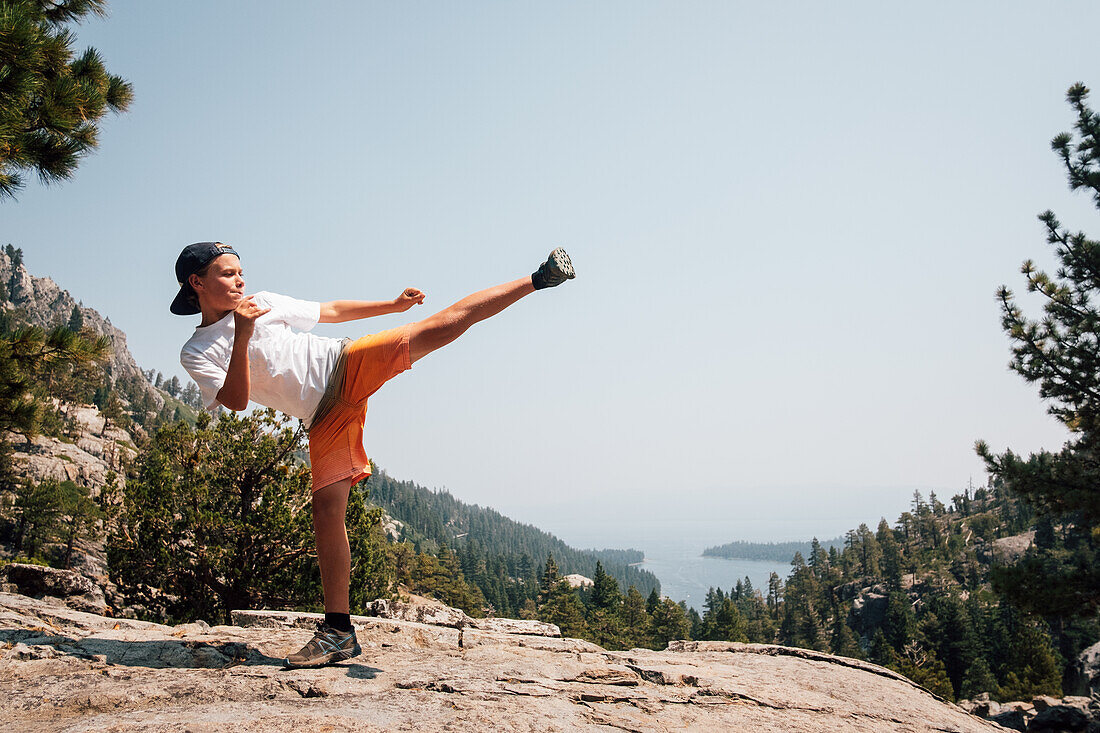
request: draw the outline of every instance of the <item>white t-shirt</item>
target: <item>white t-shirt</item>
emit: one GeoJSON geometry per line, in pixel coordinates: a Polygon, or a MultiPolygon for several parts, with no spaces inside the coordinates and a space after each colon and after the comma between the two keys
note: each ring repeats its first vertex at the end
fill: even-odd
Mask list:
{"type": "MultiPolygon", "coordinates": [[[[257,319],[248,350],[252,401],[308,422],[319,403],[342,349],[343,341],[298,331],[310,331],[320,320],[320,304],[268,292],[257,292],[254,298],[255,304],[272,310],[257,319]]],[[[234,313],[230,313],[215,323],[197,329],[181,350],[180,361],[200,389],[204,403],[211,411],[218,404],[216,396],[224,384],[232,352],[235,326],[234,313]]]]}

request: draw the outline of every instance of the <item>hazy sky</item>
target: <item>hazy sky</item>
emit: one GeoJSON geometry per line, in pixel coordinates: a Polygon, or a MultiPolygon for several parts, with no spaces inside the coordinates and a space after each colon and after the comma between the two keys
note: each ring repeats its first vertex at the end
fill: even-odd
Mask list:
{"type": "Polygon", "coordinates": [[[0,203],[0,239],[22,248],[31,273],[50,276],[123,329],[141,366],[183,376],[177,353],[197,321],[170,315],[174,258],[187,242],[220,239],[241,251],[248,286],[311,299],[389,299],[410,285],[428,293],[428,303],[407,315],[321,328],[323,334],[355,336],[428,315],[473,290],[527,274],[558,244],[573,255],[578,280],[529,298],[398,377],[372,399],[367,426],[367,453],[393,475],[447,490],[583,545],[638,544],[670,528],[715,540],[823,537],[900,512],[915,488],[948,496],[984,478],[974,439],[1024,452],[1060,446],[1066,434],[1047,414],[1034,389],[1005,368],[1010,354],[993,293],[1002,283],[1023,291],[1018,266],[1028,256],[1047,266],[1053,261],[1036,213],[1052,207],[1067,226],[1100,234],[1095,210],[1085,195],[1071,193],[1048,140],[1073,125],[1063,92],[1076,80],[1100,85],[1095,46],[1097,3],[665,2],[160,2],[113,0],[110,17],[80,27],[79,45],[93,45],[136,89],[130,112],[104,122],[100,148],[68,183],[47,188],[32,182],[14,203],[0,203]]]}

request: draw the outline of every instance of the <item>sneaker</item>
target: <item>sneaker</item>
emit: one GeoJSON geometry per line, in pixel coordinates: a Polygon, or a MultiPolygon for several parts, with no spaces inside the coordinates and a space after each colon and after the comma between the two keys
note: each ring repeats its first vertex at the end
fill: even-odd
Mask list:
{"type": "Polygon", "coordinates": [[[361,654],[362,650],[357,640],[354,628],[349,632],[341,631],[321,622],[313,638],[298,652],[285,658],[284,663],[287,668],[296,668],[317,667],[344,660],[361,654]]]}
{"type": "Polygon", "coordinates": [[[575,278],[575,272],[569,256],[562,248],[557,248],[550,253],[549,257],[532,276],[533,285],[538,289],[557,286],[567,280],[575,278]]]}

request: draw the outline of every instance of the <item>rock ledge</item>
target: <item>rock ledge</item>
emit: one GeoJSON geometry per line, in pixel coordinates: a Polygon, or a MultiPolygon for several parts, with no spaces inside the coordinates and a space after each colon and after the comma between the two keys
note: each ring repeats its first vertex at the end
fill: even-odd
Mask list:
{"type": "MultiPolygon", "coordinates": [[[[363,655],[344,664],[315,670],[282,670],[281,657],[305,644],[319,615],[268,611],[239,612],[232,626],[210,626],[201,622],[174,627],[100,616],[16,594],[0,593],[0,675],[6,693],[0,723],[19,731],[280,731],[289,729],[343,731],[506,730],[577,731],[749,730],[754,731],[994,731],[1003,729],[964,712],[892,672],[863,662],[782,647],[702,642],[674,642],[668,650],[610,652],[588,642],[537,632],[533,626],[520,634],[470,624],[442,625],[398,618],[355,617],[363,655]]],[[[416,611],[385,606],[393,616],[416,611]]]]}

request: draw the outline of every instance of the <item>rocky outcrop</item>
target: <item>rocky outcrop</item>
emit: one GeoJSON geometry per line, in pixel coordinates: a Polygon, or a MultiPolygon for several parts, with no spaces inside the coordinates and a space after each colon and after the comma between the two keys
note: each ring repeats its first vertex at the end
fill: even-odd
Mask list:
{"type": "Polygon", "coordinates": [[[668,650],[609,652],[587,641],[376,617],[354,617],[364,654],[340,665],[310,670],[282,670],[281,657],[307,642],[318,614],[237,613],[233,627],[195,623],[176,627],[98,616],[22,596],[0,593],[0,676],[4,681],[4,705],[0,707],[0,724],[19,731],[167,731],[402,730],[661,731],[953,731],[965,733],[1002,730],[934,696],[896,673],[864,662],[785,647],[712,642],[674,642],[668,650]]]}
{"type": "Polygon", "coordinates": [[[1085,696],[1100,699],[1100,641],[1082,651],[1075,661],[1072,672],[1068,681],[1067,690],[1071,695],[1085,696]]]}
{"type": "Polygon", "coordinates": [[[594,586],[594,580],[583,575],[573,573],[575,574],[564,575],[563,580],[572,588],[586,588],[594,586]]]}
{"type": "MultiPolygon", "coordinates": [[[[860,588],[852,594],[849,623],[853,629],[863,637],[869,639],[871,633],[882,626],[885,619],[888,606],[887,588],[883,585],[877,584],[872,586],[860,588]]],[[[846,590],[854,584],[849,584],[842,589],[846,590]]]]}
{"type": "Polygon", "coordinates": [[[987,693],[974,700],[959,700],[959,706],[968,712],[996,723],[1004,728],[1030,733],[1097,733],[1100,729],[1100,700],[1082,696],[1068,696],[1059,699],[1048,696],[1039,696],[1029,701],[1017,701],[1002,703],[992,701],[987,693]]]}
{"type": "MultiPolygon", "coordinates": [[[[468,628],[512,634],[557,637],[561,636],[560,630],[556,625],[535,620],[527,620],[500,618],[472,618],[460,610],[449,607],[437,601],[411,594],[406,601],[385,599],[379,599],[370,603],[365,610],[367,616],[395,620],[411,621],[455,628],[468,628]]],[[[249,612],[237,612],[244,619],[249,612]]],[[[265,611],[260,613],[269,615],[274,612],[265,611]]]]}
{"type": "MultiPolygon", "coordinates": [[[[67,414],[73,418],[77,429],[74,438],[63,439],[38,435],[30,444],[19,438],[12,440],[12,472],[15,479],[27,479],[36,483],[48,479],[67,481],[88,489],[89,497],[97,497],[110,480],[121,486],[125,481],[125,472],[120,468],[135,457],[136,449],[128,432],[113,426],[106,426],[98,410],[92,406],[66,406],[67,414]]],[[[18,586],[16,591],[30,595],[51,595],[79,610],[106,612],[105,596],[117,614],[121,609],[122,600],[109,580],[103,540],[87,541],[80,539],[75,543],[72,555],[67,558],[72,570],[82,576],[81,588],[86,585],[95,588],[92,597],[74,583],[53,583],[50,590],[40,590],[33,586],[18,586]]],[[[41,549],[40,555],[50,561],[59,561],[67,553],[61,544],[48,544],[41,549]]],[[[0,545],[0,557],[11,557],[10,548],[0,545]]],[[[0,567],[0,581],[14,583],[13,579],[3,580],[5,569],[0,567]]]]}
{"type": "Polygon", "coordinates": [[[1035,531],[1031,530],[1017,535],[997,539],[992,542],[992,556],[995,561],[1004,564],[1012,564],[1020,559],[1034,542],[1035,531]]]}
{"type": "Polygon", "coordinates": [[[74,421],[78,432],[75,440],[63,440],[48,436],[36,436],[32,443],[26,443],[21,437],[11,440],[13,471],[17,478],[27,478],[37,482],[47,479],[66,480],[88,488],[93,498],[106,485],[112,474],[119,483],[124,480],[120,467],[137,454],[131,435],[123,429],[113,426],[105,426],[105,420],[95,406],[67,406],[65,411],[74,421]]]}
{"type": "Polygon", "coordinates": [[[108,611],[103,589],[91,580],[78,572],[36,565],[19,563],[11,563],[0,567],[0,584],[19,594],[40,599],[47,599],[55,603],[64,604],[72,609],[102,614],[108,611]]]}
{"type": "MultiPolygon", "coordinates": [[[[143,384],[148,384],[128,349],[125,334],[94,309],[81,306],[67,291],[59,287],[51,278],[32,277],[21,262],[15,265],[7,252],[0,248],[0,283],[6,291],[6,298],[0,299],[0,310],[19,309],[27,324],[46,328],[67,323],[74,307],[79,307],[84,324],[98,334],[108,337],[111,342],[111,352],[106,364],[107,370],[113,380],[122,377],[140,377],[143,384]]],[[[163,398],[151,384],[147,388],[158,406],[163,405],[163,398]]]]}

